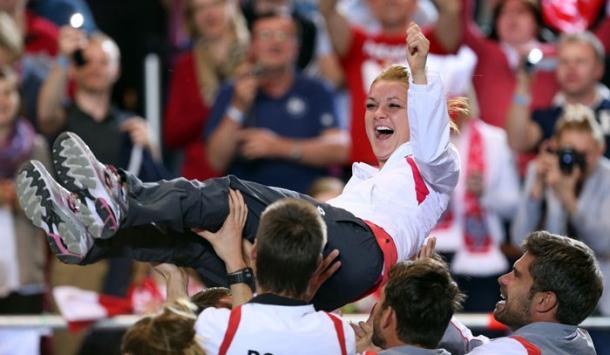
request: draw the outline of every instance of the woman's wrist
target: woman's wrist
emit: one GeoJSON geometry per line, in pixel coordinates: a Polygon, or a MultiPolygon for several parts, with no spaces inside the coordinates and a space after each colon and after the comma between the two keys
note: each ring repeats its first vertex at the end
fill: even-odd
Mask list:
{"type": "Polygon", "coordinates": [[[414,84],[421,85],[426,85],[427,83],[427,76],[425,70],[420,70],[412,72],[412,81],[414,84]]]}

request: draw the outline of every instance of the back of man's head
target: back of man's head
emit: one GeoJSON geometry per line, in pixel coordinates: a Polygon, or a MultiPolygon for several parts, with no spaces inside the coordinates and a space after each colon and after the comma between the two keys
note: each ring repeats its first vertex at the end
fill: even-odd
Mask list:
{"type": "Polygon", "coordinates": [[[389,279],[384,291],[384,301],[381,306],[385,308],[390,307],[395,311],[397,323],[396,330],[396,336],[405,344],[417,345],[431,349],[436,348],[444,333],[453,314],[460,308],[463,297],[457,285],[453,280],[444,262],[428,258],[396,264],[390,271],[389,279]]]}
{"type": "Polygon", "coordinates": [[[321,254],[326,242],[326,226],[316,208],[306,201],[294,199],[283,199],[272,204],[266,209],[261,218],[256,240],[256,272],[257,282],[263,291],[288,295],[298,298],[304,294],[307,288],[310,278],[321,260],[321,254]]]}
{"type": "Polygon", "coordinates": [[[530,233],[525,241],[523,247],[524,251],[532,255],[534,259],[529,270],[534,282],[530,293],[551,291],[556,295],[558,303],[556,315],[556,320],[562,324],[578,325],[594,310],[603,291],[602,275],[592,250],[582,242],[567,237],[556,235],[543,231],[530,233]]]}

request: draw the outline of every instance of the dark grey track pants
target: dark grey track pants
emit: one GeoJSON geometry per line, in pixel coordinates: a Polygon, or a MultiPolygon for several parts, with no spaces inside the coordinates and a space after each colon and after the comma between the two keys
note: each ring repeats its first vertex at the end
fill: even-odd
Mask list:
{"type": "Polygon", "coordinates": [[[319,290],[313,301],[318,309],[331,310],[358,299],[376,285],[383,267],[383,255],[372,232],[366,224],[348,211],[315,201],[310,197],[288,190],[270,187],[229,176],[202,181],[190,181],[182,178],[154,183],[143,183],[133,176],[125,174],[128,184],[128,212],[119,232],[110,239],[96,240],[93,247],[81,264],[89,264],[108,257],[129,257],[139,261],[152,262],[167,262],[196,269],[207,286],[227,286],[225,267],[208,242],[189,230],[199,228],[215,231],[221,227],[228,213],[228,188],[241,191],[248,208],[248,214],[243,237],[253,242],[261,214],[268,205],[281,198],[289,197],[307,200],[316,206],[321,212],[328,228],[328,242],[324,250],[324,256],[334,249],[339,249],[342,266],[319,290]]]}

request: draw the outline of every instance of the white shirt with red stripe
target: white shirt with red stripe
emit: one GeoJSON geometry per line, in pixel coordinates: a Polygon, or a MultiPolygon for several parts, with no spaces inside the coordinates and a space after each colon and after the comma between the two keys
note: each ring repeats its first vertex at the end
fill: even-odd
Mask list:
{"type": "Polygon", "coordinates": [[[450,143],[449,120],[443,88],[439,76],[433,73],[428,73],[428,85],[410,84],[408,92],[408,111],[410,134],[410,141],[397,148],[381,169],[362,163],[354,163],[352,170],[353,174],[341,195],[329,201],[330,205],[347,210],[363,220],[370,221],[381,227],[392,237],[397,248],[398,261],[408,259],[419,250],[424,241],[447,207],[451,193],[458,182],[460,165],[458,152],[450,143]]]}
{"type": "Polygon", "coordinates": [[[298,355],[325,354],[355,354],[356,341],[354,331],[348,323],[335,315],[320,311],[315,311],[314,307],[301,302],[270,294],[264,294],[256,297],[251,301],[234,310],[218,308],[208,308],[200,314],[195,326],[197,340],[208,355],[220,354],[259,355],[271,354],[275,355],[284,354],[298,355]]]}

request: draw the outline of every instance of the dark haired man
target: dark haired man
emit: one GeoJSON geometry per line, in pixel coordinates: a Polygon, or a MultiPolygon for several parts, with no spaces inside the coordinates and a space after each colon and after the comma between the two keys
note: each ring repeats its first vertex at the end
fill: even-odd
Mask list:
{"type": "MultiPolygon", "coordinates": [[[[594,309],[601,295],[603,289],[601,273],[592,250],[580,241],[542,231],[529,234],[523,245],[524,255],[513,265],[513,270],[499,278],[502,299],[497,303],[494,313],[497,320],[505,324],[514,331],[511,336],[495,339],[473,349],[469,354],[520,354],[552,354],[559,355],[577,354],[581,355],[596,354],[592,341],[587,331],[577,327],[594,309]]],[[[454,347],[446,342],[448,334],[454,328],[450,327],[441,342],[441,346],[454,347]]],[[[462,338],[461,346],[473,346],[471,342],[464,343],[462,338]]],[[[469,349],[462,349],[461,354],[469,349]]],[[[479,339],[475,341],[480,344],[479,339]]]]}
{"type": "Polygon", "coordinates": [[[415,261],[396,264],[390,271],[388,283],[383,291],[381,300],[374,308],[371,315],[373,325],[372,334],[372,343],[384,349],[380,354],[389,355],[403,355],[449,354],[445,349],[436,349],[453,314],[459,309],[463,296],[460,292],[457,285],[452,279],[446,266],[443,262],[429,258],[425,258],[415,261]]]}
{"type": "MultiPolygon", "coordinates": [[[[316,311],[309,301],[312,295],[309,288],[312,277],[322,262],[322,251],[326,242],[326,225],[316,208],[307,202],[295,199],[282,199],[268,206],[262,214],[252,254],[259,294],[243,305],[234,304],[232,311],[225,308],[208,308],[201,313],[195,325],[200,343],[208,354],[355,354],[355,335],[349,324],[338,317],[322,311],[316,311]]],[[[202,233],[213,245],[217,253],[225,262],[229,274],[246,266],[241,249],[241,229],[225,227],[232,219],[231,213],[222,229],[215,234],[232,233],[233,252],[219,250],[219,246],[227,251],[226,241],[212,240],[214,233],[202,233]]],[[[241,199],[242,212],[246,207],[241,199]]]]}

